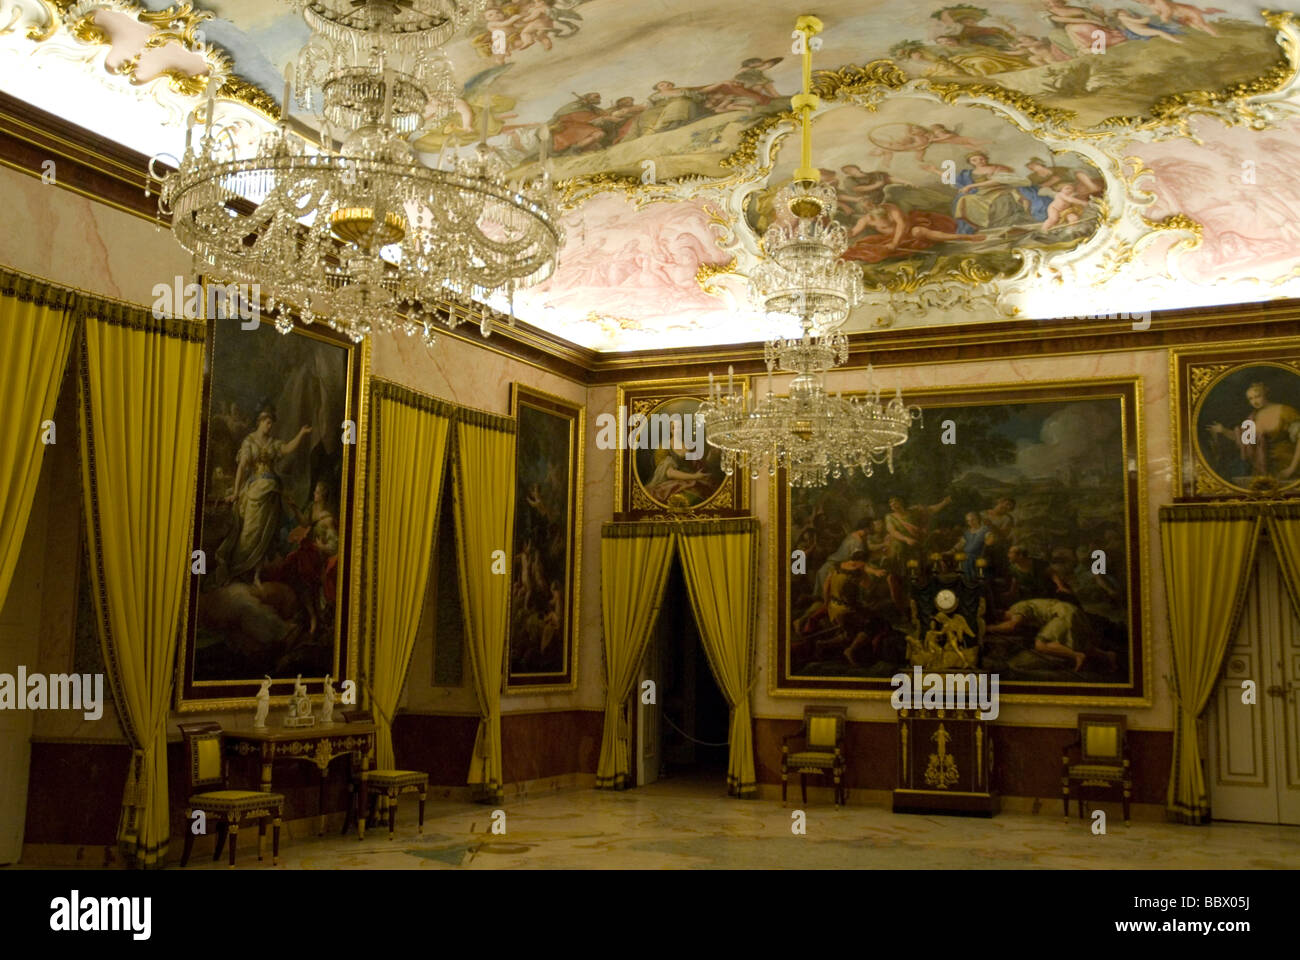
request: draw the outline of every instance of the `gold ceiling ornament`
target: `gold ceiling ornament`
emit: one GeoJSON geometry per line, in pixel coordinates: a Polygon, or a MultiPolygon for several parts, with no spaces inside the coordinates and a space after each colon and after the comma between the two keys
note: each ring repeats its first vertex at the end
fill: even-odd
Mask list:
{"type": "MultiPolygon", "coordinates": [[[[241,103],[259,112],[268,118],[275,119],[279,118],[279,105],[272,96],[260,87],[231,73],[227,73],[218,86],[218,95],[224,99],[241,103]]],[[[206,77],[204,86],[206,90],[206,77]]]]}
{"type": "Polygon", "coordinates": [[[161,47],[173,41],[192,52],[202,40],[198,33],[200,24],[213,19],[213,13],[195,8],[189,0],[185,0],[160,11],[143,10],[137,14],[139,22],[155,27],[155,32],[145,40],[145,48],[161,47]]]}
{"type": "Polygon", "coordinates": [[[733,255],[729,261],[720,264],[702,263],[698,266],[695,279],[701,290],[712,295],[721,292],[721,288],[713,282],[714,278],[724,275],[733,275],[737,273],[738,259],[733,255]]]}
{"type": "MultiPolygon", "coordinates": [[[[134,0],[40,0],[48,15],[48,24],[39,30],[33,26],[27,38],[39,43],[50,40],[62,25],[74,39],[87,44],[108,45],[112,42],[106,31],[94,21],[94,12],[106,10],[130,16],[154,30],[144,40],[143,49],[155,49],[174,41],[188,51],[202,56],[207,66],[207,71],[189,74],[174,68],[166,69],[150,81],[163,78],[174,92],[187,96],[197,96],[206,92],[210,80],[217,79],[222,99],[243,104],[272,119],[278,118],[279,109],[276,100],[259,86],[234,75],[233,60],[218,47],[204,41],[201,25],[214,18],[215,14],[197,8],[188,0],[183,0],[163,10],[153,12],[134,0]]],[[[139,55],[124,59],[117,72],[136,85],[142,83],[135,76],[139,55]]]]}
{"type": "Polygon", "coordinates": [[[1143,217],[1141,221],[1154,231],[1185,231],[1194,235],[1198,246],[1203,238],[1204,227],[1201,223],[1182,213],[1175,213],[1158,220],[1143,217]]]}

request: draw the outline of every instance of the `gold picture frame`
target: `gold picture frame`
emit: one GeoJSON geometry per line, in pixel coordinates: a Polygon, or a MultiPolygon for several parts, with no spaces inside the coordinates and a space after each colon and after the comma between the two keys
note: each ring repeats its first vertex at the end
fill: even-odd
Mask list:
{"type": "MultiPolygon", "coordinates": [[[[664,454],[672,449],[671,418],[676,416],[687,431],[701,429],[685,426],[686,420],[708,395],[708,377],[642,381],[618,384],[616,413],[598,416],[597,443],[611,436],[619,449],[615,481],[615,508],[622,519],[680,520],[749,515],[750,491],[749,478],[740,471],[726,477],[720,466],[720,451],[708,445],[703,434],[679,434],[684,445],[689,435],[691,441],[682,468],[698,463],[701,467],[675,472],[706,475],[695,479],[667,477],[673,468],[664,469],[664,454]],[[666,443],[650,417],[662,414],[671,434],[666,443]],[[655,478],[660,472],[666,475],[661,481],[655,478]],[[698,450],[699,457],[689,457],[698,450]]],[[[749,378],[740,375],[732,380],[743,396],[750,395],[749,378]]]]}
{"type": "Polygon", "coordinates": [[[585,468],[586,406],[515,381],[511,384],[510,413],[519,425],[515,473],[516,495],[513,554],[516,579],[512,584],[504,689],[507,694],[570,692],[577,689],[577,659],[580,640],[583,491],[585,468]],[[564,531],[563,570],[545,570],[553,592],[557,581],[562,579],[560,602],[528,601],[526,611],[520,597],[526,595],[517,557],[528,551],[541,563],[547,552],[547,541],[554,539],[556,523],[550,518],[558,499],[551,470],[541,463],[523,463],[529,453],[545,456],[556,454],[543,448],[549,442],[554,445],[559,424],[566,423],[564,515],[558,524],[564,531]],[[546,651],[557,639],[561,642],[558,651],[546,651]],[[552,616],[559,617],[559,625],[546,623],[552,616]],[[553,663],[554,652],[560,652],[560,664],[553,663]],[[530,538],[530,544],[521,543],[521,534],[530,538]]]}
{"type": "Polygon", "coordinates": [[[1176,494],[1183,498],[1197,500],[1236,499],[1278,499],[1300,497],[1300,337],[1171,349],[1170,354],[1170,394],[1176,494]],[[1261,385],[1259,416],[1267,418],[1255,436],[1255,385],[1261,385]]]}
{"type": "MultiPolygon", "coordinates": [[[[361,539],[364,506],[370,352],[369,340],[357,343],[318,324],[308,327],[298,321],[288,334],[279,334],[263,314],[256,330],[238,330],[238,319],[209,319],[204,359],[203,414],[194,526],[193,549],[205,551],[206,562],[215,560],[205,548],[205,506],[215,493],[210,489],[213,430],[214,376],[220,376],[222,364],[217,364],[218,327],[226,327],[225,336],[262,336],[273,351],[281,336],[305,339],[343,352],[342,398],[343,423],[337,424],[340,443],[340,475],[337,496],[337,559],[333,579],[333,648],[326,671],[304,673],[303,682],[318,695],[322,689],[325,673],[329,673],[335,684],[358,677],[360,592],[361,539]]],[[[261,676],[197,677],[196,672],[201,595],[207,574],[192,574],[188,591],[186,620],[178,645],[175,705],[177,712],[187,712],[254,708],[261,676]]],[[[288,704],[295,677],[273,675],[272,706],[288,704]]]]}
{"type": "MultiPolygon", "coordinates": [[[[1148,511],[1146,465],[1143,460],[1142,377],[1129,377],[989,384],[973,387],[905,391],[905,402],[919,405],[927,419],[950,407],[1065,403],[1082,399],[1118,401],[1118,432],[1122,451],[1126,600],[1128,681],[1120,684],[1001,681],[999,699],[1011,703],[1089,706],[1150,706],[1153,701],[1149,543],[1146,526],[1148,511]]],[[[774,697],[849,699],[888,699],[891,695],[890,672],[880,676],[815,678],[791,669],[790,647],[792,559],[791,492],[782,471],[770,480],[768,562],[774,582],[768,593],[768,694],[774,697]]],[[[878,486],[881,497],[900,489],[899,482],[879,471],[865,483],[878,486]]],[[[941,430],[914,430],[908,444],[941,443],[941,430]]],[[[896,463],[910,454],[906,445],[896,453],[896,463]]],[[[816,569],[810,560],[804,574],[812,578],[816,569]]],[[[957,422],[958,437],[963,427],[957,422]]]]}

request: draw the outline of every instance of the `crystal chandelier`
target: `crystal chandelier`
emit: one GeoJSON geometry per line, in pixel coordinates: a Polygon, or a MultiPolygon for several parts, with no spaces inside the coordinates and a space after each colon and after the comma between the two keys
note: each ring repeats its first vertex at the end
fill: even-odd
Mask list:
{"type": "Polygon", "coordinates": [[[766,259],[751,275],[751,290],[758,307],[771,319],[785,323],[799,322],[799,337],[777,337],[766,342],[767,392],[757,404],[732,389],[732,371],[725,391],[710,378],[709,396],[696,415],[705,423],[707,443],[722,449],[722,465],[726,475],[747,464],[755,480],[764,465],[771,476],[783,468],[790,486],[818,487],[857,468],[870,477],[876,464],[887,464],[892,473],[894,449],[908,440],[911,421],[921,414],[918,408],[905,405],[899,391],[885,404],[868,366],[868,392],[862,397],[832,396],[825,387],[825,372],[848,361],[848,341],[841,328],[863,295],[860,267],[841,259],[847,247],[846,230],[833,220],[837,194],[811,163],[811,115],[820,99],[811,92],[811,51],[817,47],[822,24],[817,18],[804,16],[796,22],[796,35],[803,38],[803,93],[791,99],[802,125],[801,165],[774,198],[774,221],[762,236],[766,259]],[[771,388],[774,368],[794,373],[787,396],[776,396],[771,388]]]}
{"type": "MultiPolygon", "coordinates": [[[[160,188],[160,212],[171,215],[174,236],[194,257],[195,272],[258,288],[266,310],[278,311],[276,327],[287,333],[296,314],[305,323],[320,321],[358,341],[374,332],[420,333],[430,343],[439,299],[462,307],[445,307],[441,319],[453,327],[467,315],[471,303],[544,280],[553,271],[561,234],[553,207],[545,161],[537,180],[510,182],[505,161],[486,144],[486,132],[473,157],[442,156],[436,169],[420,162],[408,141],[413,133],[449,116],[456,90],[442,47],[457,30],[483,10],[483,0],[288,0],[299,8],[313,35],[288,73],[279,126],[261,139],[251,157],[239,157],[230,142],[214,134],[215,82],[208,86],[205,133],[194,142],[195,115],[190,116],[184,156],[160,188]],[[316,154],[288,131],[288,110],[295,84],[301,104],[317,113],[322,149],[316,154]]],[[[482,310],[481,333],[491,332],[490,312],[482,310]]]]}

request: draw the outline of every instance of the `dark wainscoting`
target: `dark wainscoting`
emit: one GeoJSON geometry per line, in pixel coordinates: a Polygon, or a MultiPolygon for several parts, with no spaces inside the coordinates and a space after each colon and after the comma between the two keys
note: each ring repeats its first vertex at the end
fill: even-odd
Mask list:
{"type": "MultiPolygon", "coordinates": [[[[1055,798],[1060,797],[1060,760],[1062,749],[1077,739],[1077,732],[1070,729],[993,725],[994,758],[994,783],[1004,796],[1055,798]]],[[[849,789],[893,790],[897,760],[896,726],[893,722],[853,722],[847,723],[846,748],[850,760],[846,779],[849,789]]],[[[1157,804],[1165,803],[1172,752],[1172,731],[1128,731],[1134,782],[1134,802],[1157,804]]],[[[758,782],[780,784],[781,738],[798,732],[802,722],[797,719],[756,719],[755,724],[756,765],[758,782]]]]}
{"type": "MultiPolygon", "coordinates": [[[[502,717],[503,775],[507,784],[575,773],[596,773],[604,713],[589,709],[540,713],[507,714],[502,717]]],[[[394,727],[394,748],[400,767],[429,771],[431,784],[446,786],[465,786],[478,725],[478,717],[405,714],[397,716],[394,727]]]]}
{"type": "MultiPolygon", "coordinates": [[[[114,845],[120,806],[131,753],[126,744],[107,742],[35,742],[32,747],[24,843],[105,846],[114,845]]],[[[502,722],[504,776],[507,784],[577,773],[595,774],[604,713],[590,710],[505,715],[502,722]]],[[[396,719],[393,744],[400,767],[428,771],[432,785],[464,788],[478,723],[477,717],[400,714],[396,719]]],[[[274,789],[286,797],[285,819],[290,820],[345,811],[349,798],[347,758],[337,758],[329,769],[322,796],[317,768],[309,762],[277,762],[274,771],[274,789]]],[[[183,771],[183,743],[173,742],[168,748],[169,792],[173,837],[183,837],[185,800],[188,790],[183,771]]],[[[236,758],[231,761],[230,785],[256,789],[261,769],[256,758],[236,758]]]]}

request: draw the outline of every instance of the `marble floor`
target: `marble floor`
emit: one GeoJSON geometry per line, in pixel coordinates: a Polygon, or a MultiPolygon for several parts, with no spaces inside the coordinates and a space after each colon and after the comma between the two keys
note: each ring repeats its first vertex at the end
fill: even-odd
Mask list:
{"type": "MultiPolygon", "coordinates": [[[[1300,869],[1300,827],[1220,823],[1199,827],[1138,820],[1126,828],[1115,810],[1107,835],[1093,835],[1088,821],[1073,819],[1067,826],[1059,816],[1003,813],[992,819],[895,814],[883,806],[860,805],[837,809],[826,803],[806,805],[806,835],[792,834],[792,812],[803,805],[770,800],[735,801],[713,784],[666,782],[624,792],[570,790],[505,805],[505,834],[491,833],[493,809],[482,805],[442,801],[429,803],[423,835],[416,833],[416,802],[408,796],[399,809],[396,838],[389,841],[386,828],[368,831],[364,842],[351,835],[287,840],[282,844],[280,869],[611,869],[815,869],[819,868],[926,869],[968,868],[1015,869],[1300,869]]],[[[270,858],[259,864],[244,838],[237,869],[271,869],[270,858]]],[[[225,869],[225,865],[197,855],[187,869],[225,869]]]]}

